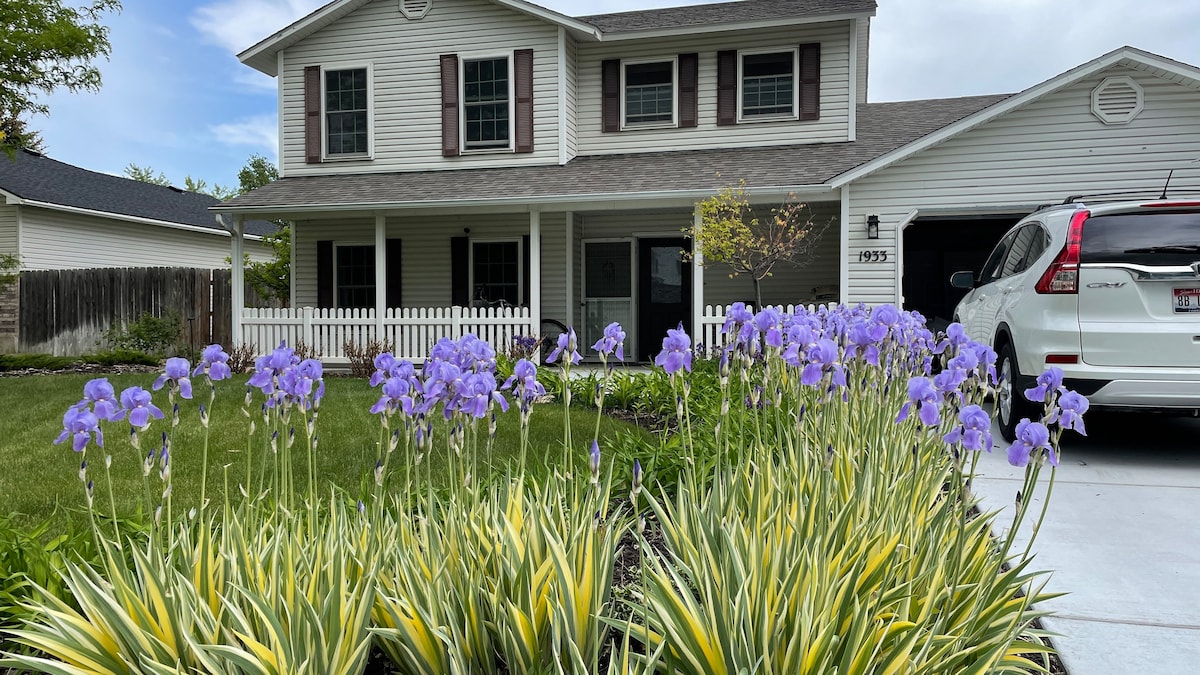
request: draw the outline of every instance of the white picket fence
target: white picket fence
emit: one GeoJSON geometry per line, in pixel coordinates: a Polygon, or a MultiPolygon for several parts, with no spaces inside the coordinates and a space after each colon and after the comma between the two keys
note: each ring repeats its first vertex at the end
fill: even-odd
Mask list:
{"type": "Polygon", "coordinates": [[[259,354],[267,353],[284,341],[290,346],[303,344],[324,361],[333,364],[349,362],[343,347],[349,342],[361,347],[375,341],[383,341],[392,347],[395,356],[419,363],[427,357],[432,346],[442,337],[457,338],[470,332],[489,342],[499,351],[507,351],[514,337],[536,334],[528,308],[471,308],[454,306],[448,307],[386,309],[382,321],[382,334],[373,309],[245,308],[241,318],[243,343],[254,346],[259,354]]]}
{"type": "MultiPolygon", "coordinates": [[[[726,320],[731,305],[705,305],[700,320],[700,325],[693,340],[693,344],[701,347],[709,354],[726,346],[728,340],[731,336],[722,333],[722,329],[726,320]]],[[[786,314],[793,314],[798,310],[817,311],[820,306],[831,306],[814,304],[800,305],[787,304],[789,305],[773,305],[774,308],[786,314]]],[[[746,305],[752,312],[756,311],[752,306],[746,305]]]]}

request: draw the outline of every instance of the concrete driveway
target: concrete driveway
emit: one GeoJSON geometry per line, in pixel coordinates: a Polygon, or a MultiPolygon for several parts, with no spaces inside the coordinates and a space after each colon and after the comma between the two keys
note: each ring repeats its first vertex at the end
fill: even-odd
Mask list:
{"type": "MultiPolygon", "coordinates": [[[[1200,672],[1200,420],[1148,414],[1087,413],[1088,438],[1070,437],[1064,447],[1047,519],[1034,544],[1034,569],[1054,571],[1047,591],[1068,593],[1046,604],[1056,615],[1046,621],[1047,628],[1063,635],[1055,640],[1070,675],[1191,674],[1200,672]]],[[[1005,508],[996,523],[1002,535],[1011,519],[1014,497],[1021,484],[1022,470],[1008,466],[1003,442],[991,455],[983,455],[974,488],[987,510],[1005,508]]],[[[1044,495],[1038,494],[1031,510],[1040,509],[1044,495]]],[[[1028,531],[1020,533],[1023,547],[1028,531]]],[[[1043,471],[1043,486],[1050,475],[1043,471]]]]}

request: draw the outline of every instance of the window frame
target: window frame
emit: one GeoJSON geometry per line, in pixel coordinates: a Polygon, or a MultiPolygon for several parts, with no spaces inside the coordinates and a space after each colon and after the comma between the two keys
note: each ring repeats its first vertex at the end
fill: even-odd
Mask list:
{"type": "Polygon", "coordinates": [[[678,55],[668,57],[651,57],[632,59],[621,59],[619,73],[620,77],[619,91],[620,130],[665,129],[679,127],[679,70],[678,55]],[[632,65],[659,64],[670,63],[672,76],[672,93],[671,120],[667,122],[639,122],[629,123],[627,117],[627,90],[626,79],[627,67],[632,65]]]}
{"type": "Polygon", "coordinates": [[[354,161],[366,159],[370,160],[374,158],[375,105],[374,97],[373,66],[371,62],[352,62],[338,63],[321,64],[320,73],[320,94],[321,112],[320,116],[321,134],[321,154],[323,162],[354,161]],[[365,69],[367,89],[367,152],[329,154],[329,138],[326,81],[326,72],[365,69]]]}
{"type": "Polygon", "coordinates": [[[738,50],[736,63],[737,69],[736,81],[737,91],[737,120],[738,124],[747,123],[798,120],[800,105],[800,88],[799,73],[800,67],[799,46],[784,46],[738,50]],[[744,61],[746,56],[781,53],[792,53],[792,111],[787,114],[744,115],[744,61]]]}
{"type": "Polygon", "coordinates": [[[468,282],[470,306],[476,308],[475,254],[476,244],[515,244],[516,251],[517,289],[517,302],[513,303],[514,307],[522,306],[522,301],[524,297],[524,263],[523,240],[518,237],[495,237],[477,238],[471,237],[468,241],[468,282]]]}
{"type": "Polygon", "coordinates": [[[340,291],[342,286],[339,276],[339,254],[342,248],[366,248],[372,251],[372,266],[374,266],[375,256],[375,242],[370,242],[349,240],[347,241],[333,241],[333,248],[331,278],[332,282],[332,306],[336,309],[374,309],[378,301],[379,287],[373,274],[372,279],[372,286],[375,292],[375,303],[367,307],[350,307],[342,305],[340,291]]]}
{"type": "Polygon", "coordinates": [[[515,66],[514,50],[503,52],[494,51],[458,54],[459,143],[461,155],[515,153],[516,115],[515,66]],[[468,61],[474,62],[501,59],[507,60],[508,86],[508,143],[506,147],[469,148],[466,132],[468,102],[466,100],[466,67],[468,61]]]}

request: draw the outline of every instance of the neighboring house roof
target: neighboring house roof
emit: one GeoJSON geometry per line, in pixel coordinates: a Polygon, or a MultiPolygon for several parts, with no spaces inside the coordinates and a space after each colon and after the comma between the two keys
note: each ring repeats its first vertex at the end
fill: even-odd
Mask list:
{"type": "MultiPolygon", "coordinates": [[[[971,130],[1009,112],[1115,66],[1120,66],[1142,71],[1185,86],[1200,90],[1200,68],[1130,46],[1123,46],[1007,98],[1003,102],[983,108],[935,132],[917,137],[887,153],[845,172],[832,181],[832,187],[840,187],[971,130]]],[[[860,118],[859,131],[860,137],[866,127],[860,118]]]]}
{"type": "MultiPolygon", "coordinates": [[[[30,151],[20,150],[12,158],[0,153],[0,191],[8,195],[7,201],[46,208],[57,208],[121,219],[136,219],[166,226],[181,226],[223,232],[209,208],[221,202],[211,196],[92,171],[61,162],[30,151]]],[[[262,235],[275,231],[275,225],[266,221],[247,221],[246,234],[262,235]]]]}
{"type": "MultiPolygon", "coordinates": [[[[875,15],[876,0],[747,0],[579,17],[570,17],[525,0],[488,0],[494,3],[565,28],[580,39],[598,40],[635,38],[647,33],[679,33],[700,32],[705,29],[733,30],[763,23],[784,25],[800,22],[837,20],[843,18],[875,15]]],[[[278,65],[276,54],[367,4],[371,0],[333,0],[238,54],[243,63],[270,76],[276,76],[278,65]]]]}
{"type": "Polygon", "coordinates": [[[752,188],[787,188],[821,185],[843,173],[1007,98],[1007,94],[949,99],[868,104],[858,107],[858,140],[850,142],[589,156],[577,157],[565,165],[369,174],[287,177],[218,206],[214,210],[246,213],[278,211],[329,210],[378,207],[465,205],[473,203],[538,202],[641,197],[663,194],[708,194],[743,177],[752,188]]]}
{"type": "Polygon", "coordinates": [[[800,18],[825,20],[831,17],[853,14],[875,14],[876,0],[744,0],[740,2],[727,2],[577,17],[581,20],[599,28],[605,36],[620,33],[658,31],[706,26],[721,26],[753,22],[782,21],[800,18]]]}

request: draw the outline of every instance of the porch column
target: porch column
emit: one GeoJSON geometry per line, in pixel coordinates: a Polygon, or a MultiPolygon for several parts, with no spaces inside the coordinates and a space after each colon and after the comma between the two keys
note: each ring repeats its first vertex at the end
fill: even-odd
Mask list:
{"type": "Polygon", "coordinates": [[[540,225],[540,211],[535,207],[530,212],[529,230],[530,242],[530,288],[528,294],[530,308],[531,333],[537,336],[540,332],[541,322],[541,256],[540,225]]]}
{"type": "Polygon", "coordinates": [[[244,294],[244,217],[236,214],[233,219],[233,226],[231,230],[231,301],[232,313],[231,332],[232,348],[238,348],[243,344],[244,340],[242,323],[245,303],[244,294]]]}
{"type": "MultiPolygon", "coordinates": [[[[702,319],[704,310],[704,278],[703,255],[699,245],[699,233],[702,226],[702,212],[698,202],[694,208],[694,226],[692,240],[692,275],[693,279],[692,288],[693,293],[692,328],[693,342],[704,339],[702,319]]],[[[712,345],[705,345],[706,349],[712,345]]]]}
{"type": "Polygon", "coordinates": [[[839,222],[840,233],[839,302],[843,304],[848,303],[850,280],[850,185],[843,185],[840,189],[840,205],[841,203],[839,222]]]}
{"type": "Polygon", "coordinates": [[[574,238],[574,213],[568,210],[565,214],[565,271],[565,304],[564,321],[570,328],[574,323],[574,299],[573,295],[574,287],[574,249],[575,245],[574,238]]]}
{"type": "Polygon", "coordinates": [[[387,305],[386,291],[387,287],[386,230],[386,218],[382,212],[375,212],[375,219],[375,324],[375,338],[377,342],[384,343],[384,316],[387,305]]]}

